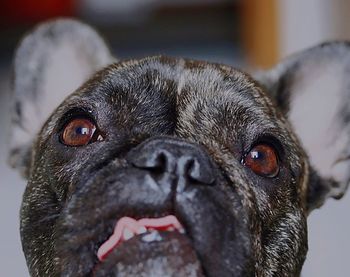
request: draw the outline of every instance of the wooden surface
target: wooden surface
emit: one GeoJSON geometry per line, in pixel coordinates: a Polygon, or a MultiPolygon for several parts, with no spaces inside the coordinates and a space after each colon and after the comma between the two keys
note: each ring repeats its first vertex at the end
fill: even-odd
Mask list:
{"type": "Polygon", "coordinates": [[[277,62],[279,57],[278,18],[278,0],[243,0],[241,6],[241,25],[243,43],[249,62],[255,66],[262,68],[267,68],[273,65],[277,62]]]}

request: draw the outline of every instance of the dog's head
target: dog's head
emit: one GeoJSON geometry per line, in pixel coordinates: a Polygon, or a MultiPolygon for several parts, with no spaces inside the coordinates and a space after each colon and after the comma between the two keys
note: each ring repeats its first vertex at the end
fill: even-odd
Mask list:
{"type": "Polygon", "coordinates": [[[255,76],[259,83],[245,73],[227,66],[183,59],[156,57],[115,63],[104,43],[94,31],[85,25],[67,19],[42,24],[24,39],[17,50],[15,60],[13,134],[10,161],[29,179],[21,210],[21,233],[23,246],[31,276],[128,276],[298,276],[307,253],[307,232],[306,217],[311,210],[322,205],[327,197],[340,198],[345,191],[349,180],[349,123],[350,109],[348,103],[350,84],[346,76],[350,59],[349,45],[342,43],[327,44],[308,50],[285,61],[275,69],[255,76]]]}

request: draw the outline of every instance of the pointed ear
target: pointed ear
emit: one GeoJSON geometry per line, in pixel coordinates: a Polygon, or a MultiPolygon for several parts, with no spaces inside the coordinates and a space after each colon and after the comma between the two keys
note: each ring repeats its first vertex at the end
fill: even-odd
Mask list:
{"type": "Polygon", "coordinates": [[[80,86],[90,76],[99,69],[113,62],[110,52],[102,38],[90,27],[77,21],[69,19],[61,19],[41,24],[25,36],[19,45],[14,58],[13,106],[12,123],[12,134],[9,160],[11,165],[16,168],[26,177],[28,173],[30,161],[32,142],[45,121],[54,110],[62,101],[67,96],[80,86]]]}
{"type": "Polygon", "coordinates": [[[286,114],[310,159],[312,168],[310,178],[308,193],[308,201],[309,211],[322,205],[328,197],[341,198],[347,189],[350,178],[350,44],[345,42],[333,42],[320,45],[295,55],[286,60],[270,71],[259,73],[256,77],[261,83],[272,95],[282,110],[286,114]]]}

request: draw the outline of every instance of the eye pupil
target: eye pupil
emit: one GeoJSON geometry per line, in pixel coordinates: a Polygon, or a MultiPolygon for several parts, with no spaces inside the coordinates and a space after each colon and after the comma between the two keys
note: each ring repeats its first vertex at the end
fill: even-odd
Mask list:
{"type": "Polygon", "coordinates": [[[279,172],[279,166],[277,154],[274,148],[267,144],[260,144],[255,146],[248,154],[243,161],[244,165],[248,167],[255,173],[258,175],[271,178],[277,176],[279,172]]]}
{"type": "Polygon", "coordinates": [[[82,146],[86,145],[92,141],[95,134],[97,128],[93,122],[87,119],[77,118],[72,120],[65,126],[61,139],[61,140],[65,145],[72,146],[82,146]]]}

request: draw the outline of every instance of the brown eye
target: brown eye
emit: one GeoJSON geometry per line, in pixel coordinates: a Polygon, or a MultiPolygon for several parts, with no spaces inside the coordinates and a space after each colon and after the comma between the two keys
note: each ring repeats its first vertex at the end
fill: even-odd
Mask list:
{"type": "Polygon", "coordinates": [[[245,158],[243,162],[245,166],[249,167],[252,171],[258,175],[265,177],[269,177],[271,178],[276,177],[279,172],[279,167],[278,158],[275,150],[272,146],[265,144],[260,144],[251,149],[251,150],[245,158]]]}
{"type": "Polygon", "coordinates": [[[92,141],[95,136],[96,129],[97,129],[94,123],[87,119],[79,118],[75,119],[74,119],[68,123],[65,127],[62,135],[62,139],[61,139],[64,144],[70,146],[82,146],[86,145],[90,142],[92,141]]]}

